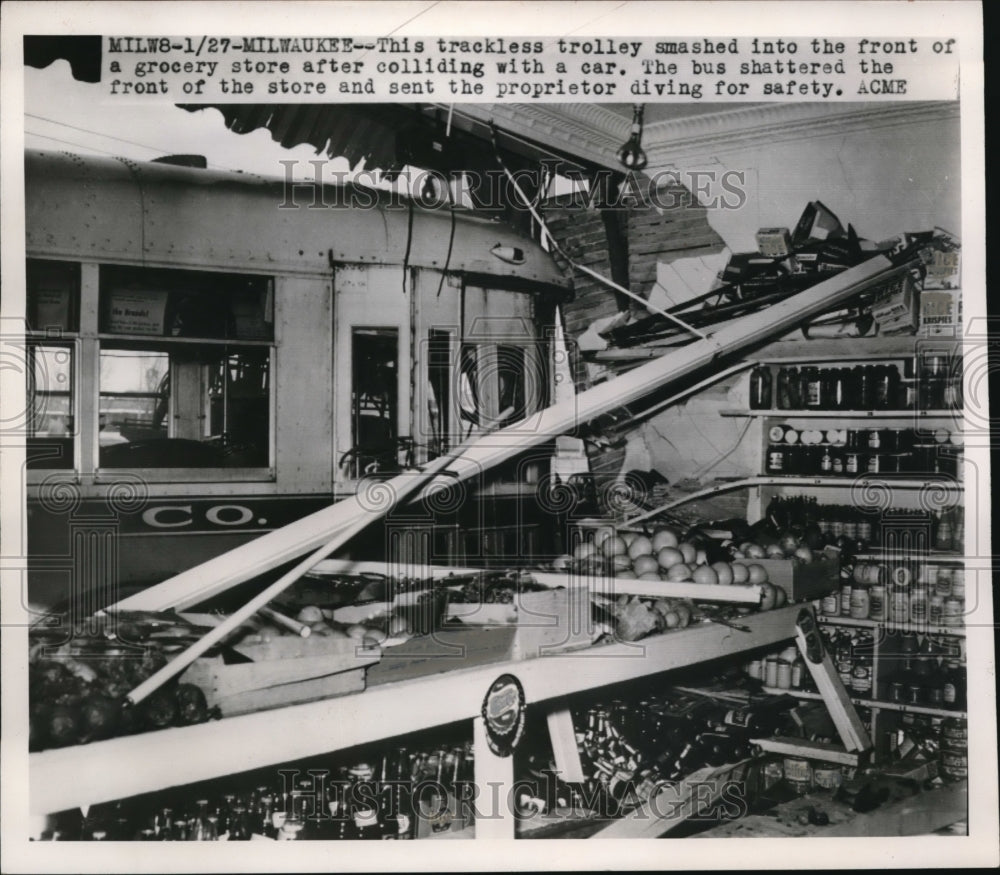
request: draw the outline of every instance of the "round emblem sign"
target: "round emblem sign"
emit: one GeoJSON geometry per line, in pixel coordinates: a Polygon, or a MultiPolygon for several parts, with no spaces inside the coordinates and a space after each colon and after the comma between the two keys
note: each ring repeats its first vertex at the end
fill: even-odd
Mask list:
{"type": "Polygon", "coordinates": [[[482,713],[489,747],[497,756],[506,757],[510,756],[519,743],[523,734],[525,722],[525,698],[523,688],[517,678],[509,674],[505,674],[496,679],[490,687],[483,702],[482,713]]]}

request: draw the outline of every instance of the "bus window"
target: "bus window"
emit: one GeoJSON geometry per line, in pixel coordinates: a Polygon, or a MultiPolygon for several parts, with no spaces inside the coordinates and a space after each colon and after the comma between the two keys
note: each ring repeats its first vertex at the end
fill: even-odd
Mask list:
{"type": "Polygon", "coordinates": [[[349,467],[349,475],[355,478],[381,471],[393,471],[399,469],[398,412],[398,330],[394,328],[353,328],[352,333],[351,417],[352,448],[342,461],[342,465],[349,467]]]}
{"type": "Polygon", "coordinates": [[[270,375],[273,340],[273,282],[269,277],[109,266],[101,268],[99,320],[100,343],[99,394],[99,466],[103,468],[264,468],[269,465],[271,424],[270,375]]]}
{"type": "Polygon", "coordinates": [[[448,450],[452,444],[451,428],[452,370],[451,352],[453,331],[438,329],[431,329],[428,334],[427,369],[428,396],[427,401],[427,417],[428,425],[427,434],[429,442],[428,456],[432,458],[448,450]]]}
{"type": "Polygon", "coordinates": [[[241,350],[229,347],[129,348],[105,344],[100,353],[99,434],[100,466],[108,468],[129,467],[264,467],[268,464],[269,406],[269,357],[267,349],[252,348],[241,350]]]}
{"type": "Polygon", "coordinates": [[[27,466],[32,469],[65,469],[73,467],[74,404],[73,391],[73,347],[66,345],[28,344],[29,364],[27,394],[31,412],[27,442],[27,466]]]}
{"type": "Polygon", "coordinates": [[[546,395],[542,376],[524,346],[512,344],[468,343],[462,345],[459,373],[459,402],[464,434],[470,434],[476,429],[508,426],[546,405],[546,395]]]}
{"type": "Polygon", "coordinates": [[[27,468],[32,469],[70,469],[74,467],[74,441],[77,428],[74,391],[75,340],[79,324],[80,267],[78,263],[26,259],[27,369],[26,399],[30,413],[26,446],[27,468]]]}

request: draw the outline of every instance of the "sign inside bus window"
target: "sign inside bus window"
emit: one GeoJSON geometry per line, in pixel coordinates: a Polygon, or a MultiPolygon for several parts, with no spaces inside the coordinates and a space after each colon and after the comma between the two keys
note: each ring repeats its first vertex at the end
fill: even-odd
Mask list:
{"type": "Polygon", "coordinates": [[[110,293],[108,307],[108,320],[107,327],[110,332],[124,334],[162,336],[164,332],[164,321],[168,292],[160,290],[115,290],[110,293]]]}

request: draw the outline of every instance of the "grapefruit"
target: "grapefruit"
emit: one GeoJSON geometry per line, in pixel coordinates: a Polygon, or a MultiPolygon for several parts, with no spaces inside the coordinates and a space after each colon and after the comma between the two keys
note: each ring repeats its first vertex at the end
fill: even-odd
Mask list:
{"type": "Polygon", "coordinates": [[[808,546],[799,546],[794,552],[794,557],[800,560],[804,563],[810,563],[813,559],[813,552],[808,546]]]}
{"type": "Polygon", "coordinates": [[[592,538],[595,548],[606,554],[608,553],[604,548],[607,541],[615,537],[614,529],[608,527],[602,527],[595,530],[592,538]]]}
{"type": "Polygon", "coordinates": [[[642,555],[633,560],[632,568],[640,578],[645,574],[650,573],[659,574],[659,564],[656,558],[651,555],[642,555]]]}
{"type": "Polygon", "coordinates": [[[715,585],[719,583],[719,577],[716,571],[712,568],[706,565],[702,565],[695,568],[693,572],[692,578],[695,583],[707,585],[715,585]]]}
{"type": "Polygon", "coordinates": [[[601,552],[606,556],[614,556],[627,554],[628,547],[620,536],[614,536],[606,538],[600,546],[601,552]]]}
{"type": "Polygon", "coordinates": [[[638,557],[652,554],[652,544],[649,538],[639,535],[628,547],[628,554],[633,560],[638,557]]]}
{"type": "Polygon", "coordinates": [[[762,592],[760,610],[768,611],[775,607],[777,598],[776,592],[777,588],[775,585],[768,582],[761,582],[762,592]]]}
{"type": "Polygon", "coordinates": [[[734,572],[732,567],[728,562],[719,561],[710,566],[716,573],[718,577],[718,583],[721,585],[731,585],[734,581],[734,572]]]}
{"type": "Polygon", "coordinates": [[[620,554],[612,556],[611,560],[611,565],[614,570],[618,571],[632,568],[632,562],[626,554],[620,554]]]}
{"type": "Polygon", "coordinates": [[[673,529],[667,528],[656,530],[651,541],[654,552],[658,552],[665,547],[676,547],[679,542],[677,534],[673,529]]]}
{"type": "Polygon", "coordinates": [[[667,572],[667,580],[677,582],[690,580],[692,572],[688,565],[684,563],[679,563],[670,567],[667,572]]]}
{"type": "Polygon", "coordinates": [[[677,548],[671,547],[664,547],[658,552],[657,557],[658,562],[661,568],[668,569],[684,561],[683,555],[677,548]]]}

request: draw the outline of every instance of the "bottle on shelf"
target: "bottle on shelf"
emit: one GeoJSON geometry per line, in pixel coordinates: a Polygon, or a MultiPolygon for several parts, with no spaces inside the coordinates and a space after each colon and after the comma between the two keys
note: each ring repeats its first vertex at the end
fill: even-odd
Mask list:
{"type": "Polygon", "coordinates": [[[752,369],[750,376],[750,408],[756,410],[766,410],[772,408],[772,376],[770,367],[761,363],[752,369]]]}

